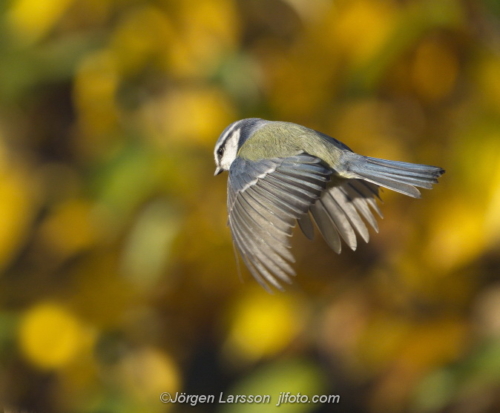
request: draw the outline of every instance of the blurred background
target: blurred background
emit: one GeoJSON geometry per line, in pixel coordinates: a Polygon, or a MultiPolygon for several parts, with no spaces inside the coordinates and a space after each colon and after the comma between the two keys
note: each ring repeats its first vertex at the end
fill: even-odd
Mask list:
{"type": "Polygon", "coordinates": [[[6,0],[0,4],[0,404],[6,413],[96,412],[264,412],[273,410],[280,392],[341,395],[340,404],[290,404],[279,407],[281,412],[418,413],[479,413],[500,411],[500,6],[498,0],[6,0]],[[357,152],[376,157],[437,165],[447,170],[440,183],[418,201],[384,190],[380,232],[355,252],[332,253],[318,235],[313,243],[297,233],[293,243],[298,277],[284,293],[267,294],[236,261],[226,220],[226,175],[214,178],[213,143],[231,121],[252,116],[299,123],[332,135],[357,152]],[[161,404],[161,392],[214,395],[271,394],[271,405],[161,404]]]}

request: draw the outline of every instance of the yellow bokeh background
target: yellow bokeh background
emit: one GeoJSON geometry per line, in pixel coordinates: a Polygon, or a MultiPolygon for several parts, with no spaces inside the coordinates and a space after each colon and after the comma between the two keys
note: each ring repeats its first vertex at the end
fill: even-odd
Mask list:
{"type": "Polygon", "coordinates": [[[11,0],[0,3],[0,410],[8,412],[59,413],[109,413],[187,411],[248,413],[275,410],[280,392],[340,395],[341,405],[293,404],[279,406],[281,412],[487,413],[500,411],[500,236],[500,5],[493,0],[11,0]],[[297,276],[285,292],[268,293],[258,286],[235,255],[226,221],[226,176],[214,177],[213,145],[227,124],[248,116],[299,123],[334,136],[362,155],[442,166],[447,172],[419,201],[385,190],[381,192],[379,231],[355,250],[334,254],[318,236],[312,243],[297,232],[292,242],[297,276]],[[197,395],[271,394],[271,404],[162,404],[161,393],[197,395]]]}
{"type": "Polygon", "coordinates": [[[20,322],[19,331],[19,341],[22,353],[35,365],[43,369],[47,369],[58,368],[67,364],[77,357],[81,347],[87,340],[84,328],[74,316],[62,307],[51,303],[41,303],[32,308],[27,310],[20,322]]]}

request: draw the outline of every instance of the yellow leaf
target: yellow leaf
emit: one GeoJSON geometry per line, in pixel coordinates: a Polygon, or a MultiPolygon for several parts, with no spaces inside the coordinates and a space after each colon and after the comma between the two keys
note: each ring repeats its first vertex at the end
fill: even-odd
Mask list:
{"type": "Polygon", "coordinates": [[[241,299],[234,311],[228,339],[225,346],[229,352],[244,360],[252,361],[277,353],[287,346],[301,329],[304,315],[295,299],[289,295],[273,296],[264,291],[257,290],[251,292],[241,299]]]}
{"type": "Polygon", "coordinates": [[[48,302],[38,304],[26,312],[21,321],[19,333],[19,342],[22,352],[27,359],[36,366],[43,369],[50,369],[62,367],[72,360],[78,353],[82,345],[86,340],[87,336],[82,325],[75,315],[65,308],[57,304],[48,302]]]}
{"type": "Polygon", "coordinates": [[[428,259],[430,265],[443,271],[451,270],[465,264],[478,256],[483,250],[485,245],[484,222],[484,214],[480,212],[476,206],[470,204],[468,200],[462,201],[457,199],[448,203],[446,208],[436,211],[433,226],[433,238],[430,243],[425,255],[428,259]]]}
{"type": "Polygon", "coordinates": [[[49,31],[69,6],[73,0],[16,0],[13,4],[8,14],[8,20],[16,34],[24,41],[28,43],[35,42],[49,31]]]}
{"type": "Polygon", "coordinates": [[[193,76],[205,76],[211,73],[220,62],[221,56],[229,51],[233,50],[237,39],[238,18],[235,7],[234,2],[229,0],[182,0],[176,5],[179,9],[177,39],[166,51],[173,73],[180,77],[193,76]]]}
{"type": "Polygon", "coordinates": [[[151,58],[156,63],[161,63],[163,55],[173,48],[172,42],[173,32],[172,25],[167,16],[158,9],[153,7],[142,7],[144,8],[134,9],[125,16],[113,33],[111,43],[111,49],[116,56],[119,66],[120,71],[126,75],[135,74],[151,63],[151,58]]]}
{"type": "Polygon", "coordinates": [[[337,39],[341,50],[351,57],[354,63],[359,64],[367,61],[375,55],[385,43],[392,31],[394,27],[396,11],[390,2],[382,2],[363,0],[347,2],[347,7],[341,9],[334,22],[336,24],[335,33],[337,39]]]}
{"type": "Polygon", "coordinates": [[[215,139],[232,119],[232,109],[225,95],[215,88],[205,87],[191,87],[169,91],[162,100],[155,102],[146,109],[145,115],[156,124],[152,123],[156,127],[154,131],[159,145],[171,145],[173,140],[178,143],[204,145],[211,150],[215,139]]]}

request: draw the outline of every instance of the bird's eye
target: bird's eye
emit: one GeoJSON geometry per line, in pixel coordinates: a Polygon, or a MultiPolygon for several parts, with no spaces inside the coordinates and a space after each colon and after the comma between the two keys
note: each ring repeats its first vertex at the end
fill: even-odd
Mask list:
{"type": "Polygon", "coordinates": [[[222,156],[224,152],[223,148],[219,148],[217,151],[217,155],[221,157],[222,156]]]}

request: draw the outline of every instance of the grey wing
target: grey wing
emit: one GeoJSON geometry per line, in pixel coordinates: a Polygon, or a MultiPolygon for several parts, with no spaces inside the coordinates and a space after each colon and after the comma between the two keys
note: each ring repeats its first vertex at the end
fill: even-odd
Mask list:
{"type": "Polygon", "coordinates": [[[269,284],[281,290],[280,281],[290,282],[290,276],[296,274],[290,264],[294,259],[289,249],[292,230],[297,220],[306,219],[309,209],[320,197],[330,179],[331,169],[323,165],[318,158],[305,154],[290,157],[255,161],[238,158],[231,164],[228,186],[228,202],[229,224],[234,242],[249,270],[259,283],[269,290],[269,284]]]}
{"type": "MultiPolygon", "coordinates": [[[[378,196],[378,186],[362,180],[350,179],[339,183],[325,191],[321,197],[310,209],[310,213],[318,228],[329,246],[337,253],[341,253],[341,238],[354,251],[357,246],[356,232],[365,242],[369,242],[369,233],[365,221],[378,233],[378,226],[372,211],[375,211],[381,218],[382,216],[375,200],[378,196]]],[[[311,237],[301,224],[302,229],[306,236],[311,237]]]]}

